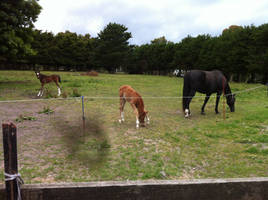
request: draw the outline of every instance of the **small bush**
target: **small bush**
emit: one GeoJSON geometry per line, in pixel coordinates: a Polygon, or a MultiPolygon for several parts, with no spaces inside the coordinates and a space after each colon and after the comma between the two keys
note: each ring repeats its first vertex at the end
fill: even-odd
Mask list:
{"type": "Polygon", "coordinates": [[[98,76],[98,72],[97,72],[93,70],[91,71],[89,71],[85,73],[84,73],[80,75],[87,76],[98,76]]]}

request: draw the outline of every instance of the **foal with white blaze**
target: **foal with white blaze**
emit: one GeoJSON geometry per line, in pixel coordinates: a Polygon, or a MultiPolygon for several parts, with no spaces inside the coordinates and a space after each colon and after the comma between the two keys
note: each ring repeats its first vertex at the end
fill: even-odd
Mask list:
{"type": "Polygon", "coordinates": [[[35,71],[35,73],[37,77],[40,81],[41,85],[41,88],[38,94],[36,95],[38,96],[42,96],[44,91],[44,86],[46,83],[55,82],[56,85],[58,89],[58,96],[62,95],[61,94],[61,92],[59,82],[61,82],[60,76],[58,75],[45,75],[40,73],[40,71],[35,71]]]}
{"type": "Polygon", "coordinates": [[[124,112],[123,112],[126,101],[128,101],[133,109],[134,112],[136,116],[136,128],[139,128],[140,123],[142,125],[140,126],[145,126],[145,124],[144,120],[145,118],[148,125],[149,123],[148,111],[144,110],[144,103],[142,99],[141,95],[128,85],[124,85],[119,88],[120,105],[120,116],[119,123],[124,122],[124,112]]]}

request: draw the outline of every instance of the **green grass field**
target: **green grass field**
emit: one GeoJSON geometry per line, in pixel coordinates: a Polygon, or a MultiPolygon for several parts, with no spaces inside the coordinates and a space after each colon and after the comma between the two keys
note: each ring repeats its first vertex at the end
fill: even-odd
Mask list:
{"type": "MultiPolygon", "coordinates": [[[[113,75],[101,74],[96,77],[82,76],[77,72],[54,72],[61,75],[63,96],[56,99],[57,91],[55,84],[47,84],[45,94],[41,99],[36,97],[41,84],[32,71],[0,71],[0,121],[13,121],[18,127],[19,170],[26,183],[51,182],[66,182],[112,180],[176,179],[209,178],[257,177],[268,177],[268,102],[267,89],[258,84],[229,83],[233,93],[237,93],[236,100],[236,109],[235,113],[230,113],[226,105],[226,119],[223,119],[223,111],[222,97],[219,106],[220,114],[216,115],[214,111],[215,101],[215,94],[211,97],[205,109],[206,115],[200,114],[202,104],[205,99],[198,92],[190,105],[192,114],[191,118],[185,119],[182,112],[182,95],[183,79],[174,77],[117,74],[113,75]],[[145,128],[135,129],[135,117],[128,103],[125,107],[125,123],[118,124],[119,114],[118,88],[124,84],[130,85],[144,97],[145,108],[149,113],[151,123],[145,128]],[[83,132],[82,125],[81,99],[73,97],[85,95],[85,106],[86,126],[83,132]],[[256,87],[260,88],[246,92],[245,90],[256,87]],[[12,100],[28,100],[16,102],[12,100]]],[[[3,173],[3,161],[1,161],[1,170],[3,173]]],[[[3,150],[0,150],[0,156],[3,157],[3,150]]],[[[48,75],[52,72],[43,72],[48,75]]],[[[3,181],[2,172],[0,175],[3,181]]]]}

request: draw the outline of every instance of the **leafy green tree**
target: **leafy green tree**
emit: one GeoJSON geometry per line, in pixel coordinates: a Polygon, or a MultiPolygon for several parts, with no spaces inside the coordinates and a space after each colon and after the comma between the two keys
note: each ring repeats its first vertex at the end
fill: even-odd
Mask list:
{"type": "Polygon", "coordinates": [[[31,43],[32,49],[37,53],[29,56],[28,59],[32,64],[47,65],[54,65],[54,58],[52,55],[52,51],[54,44],[55,46],[55,41],[53,33],[49,32],[43,32],[39,30],[34,30],[33,35],[33,42],[31,43]]]}
{"type": "Polygon", "coordinates": [[[213,52],[217,52],[217,49],[215,49],[215,45],[218,39],[217,37],[212,37],[209,35],[201,35],[196,38],[199,39],[200,44],[201,44],[198,58],[198,62],[199,63],[195,64],[196,68],[204,70],[211,70],[218,69],[220,68],[216,65],[215,58],[216,54],[213,52]]]}
{"type": "Polygon", "coordinates": [[[163,37],[157,38],[151,41],[151,43],[135,47],[132,52],[132,55],[134,55],[134,59],[131,62],[136,64],[133,64],[126,70],[130,73],[140,73],[159,74],[163,74],[163,75],[167,74],[172,70],[173,66],[172,66],[174,54],[175,44],[166,40],[164,36],[163,37]]]}
{"type": "MultiPolygon", "coordinates": [[[[254,43],[250,49],[250,60],[249,69],[252,73],[261,74],[262,76],[262,83],[267,83],[268,81],[268,38],[268,24],[264,24],[254,29],[252,35],[254,43]]],[[[254,75],[253,78],[255,77],[254,75]]]]}
{"type": "Polygon", "coordinates": [[[148,51],[149,45],[147,44],[144,45],[131,47],[131,51],[129,57],[129,61],[126,66],[125,71],[131,74],[141,74],[145,73],[149,71],[149,64],[148,60],[149,56],[149,49],[148,51]]]}
{"type": "Polygon", "coordinates": [[[161,41],[163,42],[152,42],[154,43],[150,44],[149,53],[150,54],[149,61],[149,71],[154,72],[154,74],[160,74],[165,75],[169,73],[172,67],[172,63],[174,55],[174,51],[173,50],[174,44],[170,42],[164,41],[166,42],[161,41]]]}
{"type": "Polygon", "coordinates": [[[59,33],[55,36],[50,32],[43,32],[35,29],[34,34],[34,40],[31,45],[32,45],[33,50],[37,52],[36,55],[29,56],[28,59],[30,63],[37,64],[41,65],[47,69],[51,69],[55,70],[63,67],[66,70],[74,69],[75,70],[89,70],[94,68],[94,49],[95,39],[91,38],[89,34],[83,35],[78,35],[74,33],[68,31],[59,33]]]}
{"type": "Polygon", "coordinates": [[[38,4],[36,0],[1,0],[0,3],[0,63],[11,62],[16,62],[20,61],[27,55],[34,54],[30,44],[33,39],[32,33],[32,29],[34,26],[34,22],[36,21],[41,9],[40,5],[38,4]]]}
{"type": "Polygon", "coordinates": [[[196,38],[189,36],[185,38],[179,43],[179,44],[176,49],[175,56],[175,63],[184,67],[182,68],[188,70],[196,68],[197,69],[200,67],[198,66],[197,66],[201,45],[196,38]]]}
{"type": "Polygon", "coordinates": [[[166,36],[161,36],[163,37],[156,38],[150,42],[152,43],[150,44],[167,44],[168,42],[165,37],[166,36]]]}
{"type": "Polygon", "coordinates": [[[251,40],[250,31],[239,26],[232,26],[228,29],[224,30],[222,34],[219,38],[220,42],[219,44],[221,44],[218,49],[221,52],[220,57],[221,57],[222,69],[224,71],[230,75],[230,77],[234,77],[234,80],[238,81],[242,81],[242,79],[246,79],[248,72],[247,68],[248,64],[248,56],[249,58],[248,52],[249,46],[250,48],[251,40]]]}
{"type": "Polygon", "coordinates": [[[98,39],[96,53],[96,58],[99,66],[105,68],[109,73],[113,73],[117,70],[115,69],[118,68],[123,67],[126,63],[127,56],[129,55],[130,47],[128,41],[131,37],[131,33],[127,32],[127,28],[123,25],[118,24],[114,23],[109,23],[98,35],[98,39]]]}
{"type": "Polygon", "coordinates": [[[74,69],[75,70],[85,70],[92,67],[88,67],[93,64],[92,53],[92,39],[91,39],[89,34],[84,35],[86,36],[80,35],[76,35],[78,34],[68,31],[64,32],[62,32],[57,34],[54,39],[54,45],[52,50],[51,51],[52,56],[54,60],[54,64],[59,67],[63,67],[66,70],[74,69]]]}

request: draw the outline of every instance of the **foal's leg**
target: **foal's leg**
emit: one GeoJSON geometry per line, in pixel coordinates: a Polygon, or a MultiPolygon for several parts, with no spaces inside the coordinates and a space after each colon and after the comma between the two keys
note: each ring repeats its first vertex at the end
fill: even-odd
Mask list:
{"type": "Polygon", "coordinates": [[[220,113],[218,111],[218,104],[220,99],[221,93],[222,92],[217,92],[216,102],[215,109],[216,114],[220,113]]]}
{"type": "Polygon", "coordinates": [[[124,108],[126,101],[123,97],[120,97],[120,109],[119,107],[120,111],[120,116],[119,123],[124,122],[124,108]]]}
{"type": "Polygon", "coordinates": [[[41,95],[41,91],[42,89],[41,87],[37,95],[39,97],[41,95]]]}
{"type": "Polygon", "coordinates": [[[58,96],[62,95],[61,94],[60,86],[59,85],[57,81],[58,80],[54,81],[57,86],[58,90],[58,96]]]}
{"type": "Polygon", "coordinates": [[[207,103],[210,97],[209,93],[208,95],[207,93],[206,96],[201,110],[201,114],[205,114],[204,110],[207,103]]]}
{"type": "Polygon", "coordinates": [[[146,123],[149,124],[150,124],[150,119],[148,115],[146,113],[145,119],[146,117],[146,123]]]}
{"type": "Polygon", "coordinates": [[[41,87],[39,92],[38,92],[37,96],[40,96],[40,98],[43,94],[44,85],[45,84],[41,83],[41,87]]]}
{"type": "Polygon", "coordinates": [[[135,105],[133,104],[131,104],[131,105],[136,116],[136,128],[139,128],[139,123],[140,125],[139,118],[139,114],[137,109],[135,105]]]}

